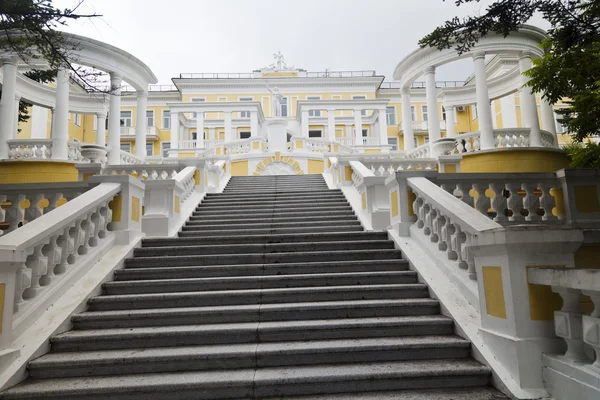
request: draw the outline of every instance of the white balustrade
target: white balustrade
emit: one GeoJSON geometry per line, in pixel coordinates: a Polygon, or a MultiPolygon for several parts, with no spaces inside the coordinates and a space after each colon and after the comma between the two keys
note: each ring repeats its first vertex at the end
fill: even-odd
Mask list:
{"type": "Polygon", "coordinates": [[[225,175],[224,169],[226,164],[225,160],[221,160],[215,161],[208,160],[205,165],[206,179],[205,183],[206,187],[206,191],[210,193],[218,190],[225,175]]]}
{"type": "Polygon", "coordinates": [[[180,140],[177,148],[180,149],[196,149],[196,140],[180,140]]]}
{"type": "Polygon", "coordinates": [[[550,191],[561,187],[555,173],[527,173],[517,174],[495,173],[486,174],[454,173],[452,174],[440,174],[432,180],[446,191],[483,214],[502,224],[539,223],[556,223],[565,219],[565,215],[554,215],[553,210],[556,206],[556,200],[550,191]]]}
{"type": "Polygon", "coordinates": [[[128,152],[122,150],[118,150],[120,151],[120,164],[123,165],[130,165],[143,164],[144,162],[143,160],[136,156],[128,152]]]}
{"type": "Polygon", "coordinates": [[[106,251],[106,246],[114,243],[114,234],[107,228],[113,217],[108,203],[121,191],[121,183],[102,183],[69,202],[69,206],[56,209],[25,225],[17,231],[5,235],[0,238],[0,258],[5,264],[3,273],[14,273],[7,283],[14,291],[14,298],[9,301],[12,306],[12,327],[6,327],[9,332],[12,328],[13,338],[18,337],[52,302],[52,296],[61,295],[60,286],[69,287],[74,283],[73,279],[83,271],[92,268],[99,255],[106,251]]]}
{"type": "Polygon", "coordinates": [[[26,224],[44,215],[78,196],[88,190],[90,186],[87,182],[65,182],[58,185],[54,183],[14,184],[0,185],[0,203],[4,203],[0,209],[0,235],[5,235],[26,224]]]}
{"type": "MultiPolygon", "coordinates": [[[[495,143],[494,141],[495,148],[517,148],[530,147],[529,135],[530,133],[530,128],[507,128],[505,129],[493,129],[495,143]]],[[[466,152],[476,152],[481,149],[479,132],[472,132],[458,135],[455,139],[456,145],[455,150],[451,153],[456,154],[466,152]]],[[[553,134],[546,131],[541,131],[542,141],[543,146],[547,148],[557,148],[557,144],[553,134]]]]}
{"type": "Polygon", "coordinates": [[[220,139],[218,140],[206,140],[204,141],[205,145],[205,148],[209,149],[212,148],[222,145],[225,141],[220,139]]]}
{"type": "Polygon", "coordinates": [[[184,203],[191,195],[194,192],[195,182],[194,176],[196,172],[196,167],[186,167],[174,177],[176,184],[181,190],[182,195],[181,202],[184,203]]]}
{"type": "Polygon", "coordinates": [[[417,147],[406,156],[409,158],[429,158],[430,156],[430,144],[428,143],[424,143],[426,144],[417,147]]]}
{"type": "Polygon", "coordinates": [[[352,183],[354,188],[361,197],[361,205],[359,213],[366,222],[370,229],[379,230],[386,230],[390,223],[390,202],[388,192],[384,184],[387,177],[374,175],[364,164],[359,161],[349,161],[349,165],[352,169],[352,183]]]}
{"type": "Polygon", "coordinates": [[[305,149],[311,152],[324,153],[329,152],[330,148],[330,142],[326,140],[321,140],[309,138],[305,138],[304,141],[304,145],[305,149]]]}
{"type": "Polygon", "coordinates": [[[475,280],[477,279],[473,254],[469,249],[473,236],[484,231],[502,228],[498,223],[492,221],[486,216],[474,212],[468,202],[471,197],[467,195],[460,200],[437,186],[425,177],[412,177],[406,179],[407,185],[416,196],[412,206],[416,221],[412,227],[428,238],[433,248],[444,253],[449,261],[455,264],[458,268],[466,270],[469,278],[475,280]]]}
{"type": "Polygon", "coordinates": [[[125,127],[127,126],[121,126],[120,129],[120,135],[123,136],[135,137],[135,133],[136,127],[130,127],[132,126],[125,127]]]}
{"type": "Polygon", "coordinates": [[[252,149],[252,145],[249,140],[239,140],[241,141],[229,142],[225,144],[226,153],[230,155],[245,154],[249,153],[252,149]]]}
{"type": "Polygon", "coordinates": [[[18,160],[31,160],[50,159],[52,155],[52,139],[29,139],[27,140],[8,140],[9,152],[9,159],[18,160]]]}
{"type": "MultiPolygon", "coordinates": [[[[567,345],[567,349],[560,359],[572,366],[588,365],[587,371],[594,377],[596,382],[600,379],[600,322],[600,269],[543,268],[533,268],[528,270],[528,283],[551,286],[553,291],[559,294],[563,300],[562,310],[554,312],[554,323],[556,336],[563,338],[567,345]],[[590,297],[593,303],[593,312],[588,315],[581,310],[580,302],[582,294],[590,297]],[[594,350],[595,355],[587,354],[584,347],[585,343],[594,350]]],[[[559,363],[553,368],[561,368],[559,363]]],[[[567,375],[567,371],[562,371],[567,375]]]]}
{"type": "Polygon", "coordinates": [[[101,171],[101,175],[131,175],[139,179],[148,180],[162,180],[173,179],[182,168],[179,164],[172,164],[168,163],[166,164],[148,164],[126,165],[118,165],[108,166],[101,171]]]}
{"type": "Polygon", "coordinates": [[[379,137],[374,137],[368,136],[360,138],[358,142],[353,137],[345,138],[336,138],[337,142],[347,146],[379,146],[379,137]]]}
{"type": "Polygon", "coordinates": [[[363,164],[376,176],[388,176],[396,172],[415,170],[435,170],[437,163],[436,159],[429,159],[422,158],[418,159],[407,159],[397,160],[385,159],[379,160],[367,159],[363,160],[363,164]]]}

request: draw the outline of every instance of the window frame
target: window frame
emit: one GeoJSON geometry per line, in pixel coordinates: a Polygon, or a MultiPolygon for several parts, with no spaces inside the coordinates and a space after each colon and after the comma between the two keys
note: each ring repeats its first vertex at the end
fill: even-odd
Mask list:
{"type": "Polygon", "coordinates": [[[388,145],[391,145],[392,147],[392,151],[394,151],[398,150],[398,144],[399,142],[397,137],[388,137],[388,145]]]}
{"type": "Polygon", "coordinates": [[[168,153],[166,156],[165,154],[165,150],[169,150],[171,147],[171,142],[169,141],[163,141],[162,143],[161,141],[160,147],[161,153],[160,153],[162,157],[168,157],[168,153]],[[165,149],[165,145],[169,145],[166,147],[165,149]]]}
{"type": "Polygon", "coordinates": [[[170,129],[171,127],[171,114],[170,110],[166,109],[163,109],[162,112],[162,129],[170,129]],[[165,123],[165,121],[168,121],[168,124],[165,123]]]}
{"type": "Polygon", "coordinates": [[[416,107],[415,105],[411,105],[411,119],[414,123],[417,119],[416,118],[416,107]]]}
{"type": "Polygon", "coordinates": [[[281,103],[281,116],[284,117],[288,117],[288,98],[287,96],[283,96],[284,102],[281,103]],[[284,111],[285,108],[285,113],[284,111]]]}
{"type": "MultiPolygon", "coordinates": [[[[239,96],[238,98],[238,102],[245,102],[254,101],[254,97],[250,96],[239,96]]],[[[239,114],[239,118],[250,118],[250,111],[240,111],[239,114]]]]}
{"type": "Polygon", "coordinates": [[[132,110],[120,110],[120,117],[119,126],[122,127],[132,127],[133,119],[133,114],[132,110]],[[123,113],[129,113],[129,117],[125,117],[124,118],[123,113]],[[123,122],[123,125],[121,125],[121,122],[123,122]]]}
{"type": "Polygon", "coordinates": [[[154,154],[154,143],[152,142],[146,142],[146,156],[153,156],[154,154]],[[147,146],[150,146],[150,154],[148,154],[149,147],[147,146]]]}
{"type": "Polygon", "coordinates": [[[147,127],[149,127],[154,126],[154,122],[155,120],[154,115],[154,110],[146,110],[146,119],[147,127]],[[151,117],[148,116],[149,113],[151,113],[151,117]]]}
{"type": "Polygon", "coordinates": [[[309,138],[323,138],[323,130],[319,129],[310,129],[308,133],[309,133],[309,138]],[[319,136],[311,136],[311,133],[314,133],[317,132],[319,133],[319,136]]]}
{"type": "Polygon", "coordinates": [[[240,140],[247,139],[251,138],[251,131],[239,131],[238,134],[238,139],[240,140]],[[247,134],[247,137],[242,137],[242,134],[247,134]]]}
{"type": "MultiPolygon", "coordinates": [[[[366,100],[367,98],[367,96],[363,95],[352,95],[352,100],[366,100]]],[[[361,116],[367,116],[367,111],[366,109],[362,109],[361,112],[361,116]]]]}
{"type": "Polygon", "coordinates": [[[396,125],[397,124],[396,113],[396,107],[394,106],[386,106],[386,121],[388,126],[396,125]],[[393,110],[393,114],[388,112],[390,109],[393,110]],[[393,118],[393,122],[391,122],[392,116],[393,118]]]}
{"type": "Polygon", "coordinates": [[[428,121],[428,114],[429,114],[428,110],[428,106],[426,105],[421,105],[421,121],[428,121]]]}
{"type": "MultiPolygon", "coordinates": [[[[321,117],[321,110],[309,110],[309,117],[321,117]]],[[[306,96],[306,100],[322,100],[322,97],[320,96],[306,96]]]]}
{"type": "Polygon", "coordinates": [[[120,149],[121,151],[125,151],[131,153],[131,147],[132,149],[131,142],[121,142],[120,145],[120,149]],[[128,146],[129,149],[128,150],[123,148],[124,146],[128,146]]]}

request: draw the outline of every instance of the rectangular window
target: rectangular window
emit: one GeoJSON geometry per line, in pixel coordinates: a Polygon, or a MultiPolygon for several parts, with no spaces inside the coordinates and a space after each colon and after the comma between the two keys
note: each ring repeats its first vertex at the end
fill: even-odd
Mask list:
{"type": "Polygon", "coordinates": [[[424,139],[424,143],[426,144],[429,143],[429,136],[426,136],[424,139]]]}
{"type": "Polygon", "coordinates": [[[171,123],[170,124],[171,117],[170,110],[162,110],[162,128],[165,129],[170,129],[171,123]]]}
{"type": "Polygon", "coordinates": [[[413,104],[411,107],[411,119],[412,121],[416,121],[416,108],[413,104]]]}
{"type": "Polygon", "coordinates": [[[442,105],[442,117],[443,121],[446,121],[446,111],[444,107],[442,105]]]}
{"type": "Polygon", "coordinates": [[[426,105],[422,105],[424,106],[421,106],[422,110],[422,120],[424,121],[428,121],[428,107],[426,105]]]}
{"type": "Polygon", "coordinates": [[[364,137],[368,137],[368,129],[362,129],[362,136],[364,137]]]}
{"type": "MultiPolygon", "coordinates": [[[[250,111],[243,111],[239,113],[239,118],[250,118],[250,111]]],[[[239,101],[242,102],[244,102],[253,101],[253,97],[239,97],[239,101]]]]}
{"type": "MultiPolygon", "coordinates": [[[[316,117],[320,117],[321,115],[321,111],[319,110],[309,110],[309,116],[316,117]]],[[[320,100],[320,97],[316,96],[307,96],[306,100],[320,100]]]]}
{"type": "Polygon", "coordinates": [[[120,146],[120,148],[122,151],[131,152],[131,143],[121,143],[120,146]]]}
{"type": "Polygon", "coordinates": [[[395,107],[386,107],[386,117],[388,126],[391,125],[396,125],[396,116],[395,107]]]}
{"type": "Polygon", "coordinates": [[[170,142],[162,142],[161,145],[161,152],[163,157],[168,157],[168,151],[171,147],[171,146],[170,142]]]}
{"type": "Polygon", "coordinates": [[[123,127],[131,127],[132,125],[132,111],[121,111],[120,114],[120,126],[123,127]]]}
{"type": "Polygon", "coordinates": [[[388,144],[392,146],[392,150],[397,150],[398,144],[398,139],[396,138],[388,138],[388,144]]]}
{"type": "Polygon", "coordinates": [[[154,111],[152,110],[147,110],[146,112],[147,126],[150,127],[154,126],[154,111]]]}
{"type": "Polygon", "coordinates": [[[417,136],[414,136],[413,138],[414,142],[414,146],[415,148],[418,147],[418,140],[417,136]]]}
{"type": "Polygon", "coordinates": [[[281,102],[281,116],[283,117],[287,117],[288,115],[288,98],[284,96],[281,102]]]}
{"type": "Polygon", "coordinates": [[[309,130],[309,138],[321,138],[322,136],[322,131],[320,130],[309,130]]]}
{"type": "Polygon", "coordinates": [[[198,97],[200,98],[191,98],[191,101],[194,102],[206,102],[206,98],[202,97],[203,98],[198,97]]]}
{"type": "Polygon", "coordinates": [[[478,117],[478,113],[477,106],[475,105],[471,105],[471,110],[473,118],[473,120],[476,120],[478,117]]]}
{"type": "Polygon", "coordinates": [[[154,144],[151,142],[147,142],[146,145],[146,155],[149,156],[153,156],[154,150],[154,144]]]}
{"type": "Polygon", "coordinates": [[[80,127],[82,122],[82,115],[78,113],[76,113],[75,116],[75,125],[80,127]]]}
{"type": "Polygon", "coordinates": [[[239,134],[239,139],[247,139],[251,137],[251,132],[249,131],[240,131],[239,134]]]}

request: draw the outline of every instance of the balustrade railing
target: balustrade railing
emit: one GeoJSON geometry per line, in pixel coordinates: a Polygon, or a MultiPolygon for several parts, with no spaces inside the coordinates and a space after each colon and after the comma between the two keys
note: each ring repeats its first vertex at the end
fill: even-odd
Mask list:
{"type": "MultiPolygon", "coordinates": [[[[16,160],[38,160],[51,159],[53,143],[52,139],[14,139],[12,140],[8,140],[9,152],[9,159],[16,160]]],[[[81,142],[70,141],[67,143],[68,149],[68,160],[76,162],[84,161],[80,151],[81,142]]]]}
{"type": "Polygon", "coordinates": [[[197,147],[197,140],[180,140],[179,142],[178,149],[194,149],[194,151],[197,147]]]}
{"type": "Polygon", "coordinates": [[[460,199],[464,203],[501,224],[540,223],[558,222],[565,219],[562,203],[557,206],[555,190],[561,187],[555,173],[524,173],[516,174],[496,173],[484,174],[458,173],[456,174],[439,174],[432,180],[445,191],[460,199]]]}
{"type": "Polygon", "coordinates": [[[361,137],[358,141],[353,137],[346,137],[344,138],[336,138],[337,142],[346,146],[375,146],[379,145],[379,137],[361,137]]]}
{"type": "Polygon", "coordinates": [[[361,162],[376,176],[387,176],[399,171],[422,170],[435,170],[437,165],[437,160],[433,159],[413,159],[391,160],[390,159],[374,160],[365,159],[361,162]]]}
{"type": "Polygon", "coordinates": [[[183,167],[178,164],[168,164],[148,164],[126,165],[115,165],[106,167],[101,171],[101,175],[120,175],[125,174],[130,175],[139,179],[148,180],[160,180],[173,179],[183,167]]]}
{"type": "MultiPolygon", "coordinates": [[[[530,133],[530,128],[509,128],[505,129],[494,129],[494,148],[515,148],[530,147],[530,141],[529,137],[530,133]]],[[[480,132],[474,132],[457,135],[455,138],[456,146],[452,154],[458,154],[466,152],[476,152],[481,150],[480,137],[480,132]]],[[[543,147],[550,148],[557,148],[556,139],[552,133],[545,131],[541,131],[541,135],[543,147]]]]}
{"type": "Polygon", "coordinates": [[[136,156],[128,152],[121,150],[120,151],[120,164],[125,165],[130,165],[143,164],[144,162],[143,160],[136,156]]]}
{"type": "Polygon", "coordinates": [[[409,153],[407,155],[408,158],[429,158],[431,153],[431,151],[430,153],[431,147],[429,143],[424,143],[426,144],[417,147],[409,153]]]}
{"type": "Polygon", "coordinates": [[[13,266],[4,271],[14,271],[14,277],[9,281],[9,285],[14,285],[14,297],[12,321],[12,331],[22,333],[28,325],[36,320],[37,315],[45,310],[52,302],[48,300],[48,296],[61,292],[56,289],[81,269],[89,269],[95,256],[104,250],[103,245],[113,240],[114,234],[107,229],[113,213],[108,205],[121,189],[121,185],[117,183],[102,183],[69,202],[69,207],[57,209],[25,225],[17,231],[4,235],[0,239],[0,260],[11,260],[13,266]]]}
{"type": "Polygon", "coordinates": [[[59,185],[52,183],[43,183],[10,185],[0,185],[0,235],[5,235],[59,207],[83,193],[89,189],[89,184],[85,182],[66,182],[59,185]]]}

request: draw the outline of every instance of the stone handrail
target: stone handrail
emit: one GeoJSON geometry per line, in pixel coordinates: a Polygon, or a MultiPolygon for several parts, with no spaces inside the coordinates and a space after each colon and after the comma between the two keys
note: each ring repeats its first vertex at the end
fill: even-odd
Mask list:
{"type": "MultiPolygon", "coordinates": [[[[52,159],[52,149],[53,143],[52,139],[12,139],[7,141],[9,148],[9,159],[18,160],[35,160],[52,159]]],[[[80,162],[84,161],[81,155],[80,148],[83,142],[70,141],[67,143],[68,147],[68,160],[76,162],[80,162]]]]}
{"type": "Polygon", "coordinates": [[[180,140],[178,143],[178,149],[196,149],[197,144],[197,140],[180,140]]]}
{"type": "Polygon", "coordinates": [[[590,372],[595,374],[597,383],[600,373],[600,339],[598,335],[600,331],[600,269],[542,268],[530,268],[527,273],[529,283],[533,284],[551,286],[553,292],[559,293],[563,300],[562,310],[554,312],[555,330],[556,336],[563,338],[567,344],[567,349],[563,356],[564,360],[569,363],[591,366],[590,372]],[[580,307],[580,299],[582,294],[591,297],[594,307],[593,312],[589,315],[584,314],[580,307]],[[589,358],[584,349],[584,344],[591,346],[595,352],[595,358],[589,358]]]}
{"type": "Polygon", "coordinates": [[[464,203],[501,224],[556,222],[565,218],[561,207],[556,209],[557,202],[551,191],[560,187],[560,183],[554,173],[521,173],[517,174],[501,173],[478,174],[474,173],[452,173],[450,174],[440,174],[432,180],[445,191],[460,199],[464,203]],[[553,215],[553,208],[556,213],[562,215],[553,215]]]}
{"type": "Polygon", "coordinates": [[[155,180],[160,180],[173,179],[182,168],[179,164],[165,163],[167,164],[148,164],[126,165],[114,165],[105,167],[101,172],[101,175],[112,175],[116,174],[119,175],[124,174],[131,175],[140,179],[155,180]]]}
{"type": "MultiPolygon", "coordinates": [[[[506,128],[504,129],[493,129],[495,142],[494,147],[500,148],[530,147],[529,137],[530,133],[530,128],[506,128]]],[[[457,154],[465,152],[476,152],[481,150],[480,143],[480,132],[472,132],[455,136],[456,145],[455,149],[450,153],[457,154]]],[[[547,131],[541,130],[542,145],[547,148],[557,148],[557,144],[554,135],[547,131]]]]}
{"type": "Polygon", "coordinates": [[[376,176],[389,176],[397,171],[420,170],[435,170],[438,160],[426,158],[421,158],[419,159],[406,159],[394,160],[390,159],[374,160],[365,159],[362,163],[376,176]]]}
{"type": "Polygon", "coordinates": [[[195,182],[194,176],[196,172],[196,167],[186,167],[177,174],[174,178],[177,186],[181,188],[182,194],[181,202],[185,202],[190,196],[194,192],[195,182]]]}
{"type": "Polygon", "coordinates": [[[377,230],[383,230],[387,229],[390,223],[390,204],[388,192],[384,184],[387,176],[377,176],[360,161],[349,161],[349,164],[352,169],[352,179],[353,187],[360,196],[360,213],[366,221],[367,225],[370,225],[370,229],[377,230]]]}
{"type": "Polygon", "coordinates": [[[144,163],[143,159],[141,159],[138,157],[128,152],[122,150],[118,150],[120,151],[120,163],[126,165],[133,165],[142,164],[144,163]]]}
{"type": "Polygon", "coordinates": [[[205,184],[208,192],[213,192],[218,189],[222,179],[225,174],[224,168],[226,164],[226,160],[220,160],[213,162],[208,160],[205,165],[205,170],[206,174],[205,179],[205,184]]]}
{"type": "Polygon", "coordinates": [[[89,270],[93,265],[93,260],[106,249],[107,245],[114,243],[114,234],[107,229],[113,213],[108,205],[121,189],[121,183],[102,183],[69,202],[69,207],[59,208],[25,225],[17,231],[5,235],[0,238],[0,259],[4,265],[4,273],[13,274],[8,279],[6,286],[14,298],[8,300],[12,307],[12,324],[13,338],[24,331],[51,304],[50,297],[60,292],[59,287],[74,284],[68,280],[85,269],[89,270]]]}
{"type": "Polygon", "coordinates": [[[361,137],[357,144],[355,137],[337,138],[336,137],[336,141],[341,144],[348,146],[376,146],[380,144],[378,137],[366,136],[368,137],[361,137]]]}
{"type": "Polygon", "coordinates": [[[416,196],[412,206],[417,219],[413,226],[429,238],[434,247],[439,251],[446,253],[448,260],[456,263],[458,268],[466,269],[470,279],[477,280],[474,258],[468,248],[474,235],[483,232],[502,228],[502,226],[483,215],[473,210],[473,208],[424,177],[409,177],[406,183],[416,196]]]}
{"type": "Polygon", "coordinates": [[[293,136],[288,144],[288,151],[295,151],[304,152],[302,151],[324,153],[329,152],[331,143],[330,141],[324,139],[308,138],[300,136],[293,136]]]}
{"type": "Polygon", "coordinates": [[[4,207],[0,207],[0,235],[5,235],[61,206],[65,203],[75,198],[89,189],[89,184],[86,182],[65,182],[58,185],[54,183],[14,184],[0,185],[0,203],[4,203],[4,207]]]}
{"type": "Polygon", "coordinates": [[[422,145],[417,147],[409,153],[407,155],[408,158],[429,158],[430,156],[430,143],[426,143],[422,145]]]}
{"type": "Polygon", "coordinates": [[[252,152],[261,152],[265,143],[265,139],[261,137],[255,137],[253,138],[243,139],[229,142],[225,143],[226,153],[230,155],[246,154],[252,152]],[[258,143],[258,147],[254,146],[254,143],[258,143]]]}

